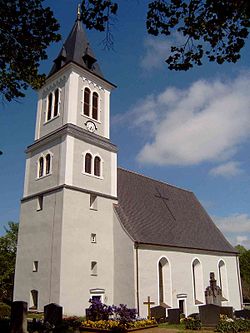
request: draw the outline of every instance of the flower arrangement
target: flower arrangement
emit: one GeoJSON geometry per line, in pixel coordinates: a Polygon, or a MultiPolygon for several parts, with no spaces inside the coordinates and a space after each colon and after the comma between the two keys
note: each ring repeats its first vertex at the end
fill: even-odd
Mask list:
{"type": "Polygon", "coordinates": [[[185,324],[185,329],[192,330],[200,330],[201,328],[201,321],[197,318],[192,317],[188,317],[186,318],[182,318],[180,322],[185,324]]]}
{"type": "Polygon", "coordinates": [[[216,331],[221,333],[225,333],[232,332],[232,333],[245,332],[250,330],[250,320],[240,319],[235,319],[229,318],[225,315],[220,315],[220,320],[217,326],[216,327],[216,331]]]}

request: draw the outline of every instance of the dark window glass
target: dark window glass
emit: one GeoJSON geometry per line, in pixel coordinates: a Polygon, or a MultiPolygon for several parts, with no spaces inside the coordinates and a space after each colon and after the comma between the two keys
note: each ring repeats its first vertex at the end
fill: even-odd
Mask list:
{"type": "Polygon", "coordinates": [[[47,116],[47,120],[50,120],[52,115],[52,93],[50,93],[48,97],[48,105],[47,116]]]}
{"type": "Polygon", "coordinates": [[[39,162],[39,172],[38,173],[39,177],[42,177],[43,175],[44,161],[43,157],[40,157],[39,162]]]}
{"type": "Polygon", "coordinates": [[[50,154],[47,154],[46,157],[46,174],[49,174],[51,170],[51,158],[50,154]]]}
{"type": "Polygon", "coordinates": [[[84,115],[89,116],[90,110],[90,90],[87,88],[85,88],[84,93],[84,115]]]}
{"type": "Polygon", "coordinates": [[[98,95],[95,91],[93,94],[92,109],[92,118],[97,120],[98,118],[98,95]]]}
{"type": "Polygon", "coordinates": [[[54,117],[58,115],[59,107],[59,90],[58,87],[55,91],[54,96],[54,117]]]}
{"type": "Polygon", "coordinates": [[[99,157],[97,156],[96,155],[94,162],[94,175],[99,176],[100,176],[100,165],[101,161],[99,157]]]}
{"type": "Polygon", "coordinates": [[[92,158],[91,154],[87,153],[85,156],[85,172],[91,174],[91,168],[92,158]]]}
{"type": "Polygon", "coordinates": [[[37,309],[38,305],[38,291],[36,290],[32,290],[31,293],[31,300],[30,309],[37,309]]]}

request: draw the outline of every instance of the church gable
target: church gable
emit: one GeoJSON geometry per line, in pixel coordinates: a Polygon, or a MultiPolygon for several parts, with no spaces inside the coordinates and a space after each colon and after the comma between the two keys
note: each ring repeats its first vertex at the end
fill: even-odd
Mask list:
{"type": "Polygon", "coordinates": [[[233,253],[237,251],[232,247],[212,221],[193,193],[149,178],[123,169],[118,169],[118,200],[119,204],[114,207],[122,224],[134,241],[139,243],[179,247],[233,253]]]}

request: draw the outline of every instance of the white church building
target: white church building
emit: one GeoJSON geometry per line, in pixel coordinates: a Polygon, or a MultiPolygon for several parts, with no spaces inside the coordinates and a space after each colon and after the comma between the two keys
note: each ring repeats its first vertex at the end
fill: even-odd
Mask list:
{"type": "Polygon", "coordinates": [[[24,190],[21,206],[14,293],[14,300],[27,301],[30,310],[43,311],[44,305],[54,302],[64,307],[64,314],[84,315],[90,298],[98,298],[107,304],[124,304],[137,309],[141,317],[147,317],[147,307],[144,303],[149,296],[156,306],[161,304],[168,308],[180,308],[186,315],[198,312],[198,306],[205,303],[204,291],[209,284],[209,273],[214,272],[223,294],[223,305],[241,309],[242,301],[238,256],[236,251],[223,236],[192,192],[117,167],[117,148],[110,140],[110,93],[115,86],[104,77],[86,38],[81,22],[78,17],[62,49],[57,57],[44,85],[39,92],[34,143],[27,148],[24,190]]]}

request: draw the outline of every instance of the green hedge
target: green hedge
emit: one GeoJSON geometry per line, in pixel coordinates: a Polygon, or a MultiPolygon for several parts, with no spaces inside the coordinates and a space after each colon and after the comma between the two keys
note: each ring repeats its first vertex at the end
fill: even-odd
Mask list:
{"type": "Polygon", "coordinates": [[[229,318],[225,318],[225,319],[220,320],[218,325],[216,327],[216,331],[222,333],[233,333],[250,331],[250,320],[240,319],[236,319],[234,320],[229,318]]]}
{"type": "Polygon", "coordinates": [[[10,318],[11,312],[11,307],[8,305],[4,303],[0,302],[0,319],[6,318],[10,318]]]}

